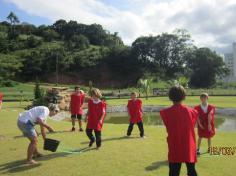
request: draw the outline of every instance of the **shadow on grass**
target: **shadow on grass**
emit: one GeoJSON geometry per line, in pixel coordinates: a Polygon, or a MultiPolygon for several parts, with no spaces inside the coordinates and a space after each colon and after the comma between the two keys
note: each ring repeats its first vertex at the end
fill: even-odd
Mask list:
{"type": "Polygon", "coordinates": [[[150,171],[151,171],[161,168],[159,167],[168,166],[168,161],[166,160],[164,161],[158,161],[153,163],[149,166],[146,167],[145,170],[150,171]]]}
{"type": "MultiPolygon", "coordinates": [[[[0,164],[0,175],[2,174],[13,173],[20,172],[36,168],[41,166],[41,163],[33,165],[26,164],[26,160],[16,160],[18,161],[7,162],[9,163],[0,164]]],[[[87,152],[91,150],[94,150],[94,148],[91,148],[88,147],[84,148],[76,150],[72,150],[69,152],[67,151],[49,154],[42,157],[35,159],[40,162],[41,161],[46,161],[51,160],[56,158],[65,157],[72,154],[82,152],[87,152]]]]}
{"type": "MultiPolygon", "coordinates": [[[[136,139],[140,139],[140,137],[134,137],[120,136],[122,137],[118,137],[108,138],[102,139],[102,142],[114,141],[119,140],[125,140],[136,139]]],[[[83,144],[87,144],[90,142],[88,141],[84,142],[86,141],[80,143],[83,144]]]]}

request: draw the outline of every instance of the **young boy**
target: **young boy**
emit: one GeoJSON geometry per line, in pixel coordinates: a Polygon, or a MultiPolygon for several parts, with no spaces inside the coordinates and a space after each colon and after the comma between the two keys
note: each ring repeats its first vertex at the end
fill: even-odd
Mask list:
{"type": "Polygon", "coordinates": [[[198,134],[199,138],[198,139],[198,143],[197,154],[200,155],[200,147],[202,138],[206,138],[208,141],[208,152],[210,152],[211,142],[211,138],[215,135],[214,118],[215,111],[215,107],[209,104],[208,103],[208,94],[206,93],[204,93],[200,95],[201,104],[195,107],[199,114],[198,125],[198,134]]]}
{"type": "Polygon", "coordinates": [[[127,134],[127,136],[130,136],[132,132],[134,124],[137,124],[140,132],[140,137],[144,138],[144,131],[142,119],[142,102],[141,100],[137,98],[137,94],[136,92],[132,92],[131,95],[131,100],[128,101],[127,110],[128,110],[128,114],[130,118],[130,120],[129,118],[130,123],[128,127],[127,134]]]}
{"type": "Polygon", "coordinates": [[[30,164],[37,164],[37,163],[33,158],[41,157],[43,155],[38,152],[37,146],[38,140],[38,136],[36,131],[34,127],[35,125],[39,124],[40,126],[43,139],[45,140],[46,136],[46,133],[45,128],[50,132],[54,132],[53,128],[46,124],[46,120],[48,116],[52,116],[56,115],[59,111],[59,108],[54,104],[50,104],[49,107],[42,106],[38,106],[31,109],[19,115],[18,121],[17,123],[18,127],[21,131],[25,137],[27,137],[30,141],[30,143],[28,147],[27,156],[27,163],[30,164]]]}
{"type": "Polygon", "coordinates": [[[196,151],[196,145],[194,127],[196,123],[198,116],[197,111],[182,104],[182,102],[185,98],[186,94],[185,89],[181,86],[173,86],[169,91],[169,99],[173,102],[172,106],[166,109],[160,111],[161,117],[167,130],[168,135],[167,140],[169,154],[168,152],[169,170],[169,176],[179,176],[182,163],[186,163],[187,169],[187,176],[197,176],[195,168],[195,163],[197,162],[196,151]]]}
{"type": "Polygon", "coordinates": [[[72,127],[71,131],[75,131],[75,124],[76,118],[78,119],[79,127],[79,131],[83,132],[82,123],[82,119],[83,111],[82,107],[84,102],[84,98],[85,96],[83,92],[82,92],[78,86],[76,86],[73,94],[71,94],[71,98],[70,107],[72,123],[72,127]]]}
{"type": "Polygon", "coordinates": [[[103,96],[102,95],[99,89],[95,89],[95,88],[91,90],[91,94],[92,98],[88,101],[88,110],[86,118],[87,124],[86,133],[88,137],[90,140],[89,147],[91,147],[95,141],[96,139],[96,145],[98,150],[101,146],[101,132],[105,117],[106,113],[106,104],[102,101],[99,99],[103,96]],[[93,135],[93,130],[95,134],[95,138],[93,135]]]}

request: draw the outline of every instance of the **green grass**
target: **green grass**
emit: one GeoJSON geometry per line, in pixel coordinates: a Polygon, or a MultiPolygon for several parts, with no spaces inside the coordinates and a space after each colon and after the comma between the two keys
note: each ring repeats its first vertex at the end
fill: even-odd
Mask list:
{"type": "MultiPolygon", "coordinates": [[[[217,107],[222,108],[230,108],[228,107],[236,108],[236,96],[212,96],[211,98],[210,96],[209,102],[217,107]]],[[[143,105],[154,105],[163,106],[167,106],[171,105],[171,103],[168,98],[169,97],[152,97],[147,100],[144,98],[142,98],[143,102],[143,105]]],[[[197,96],[188,96],[184,102],[186,104],[190,106],[194,106],[200,103],[199,97],[197,96]]],[[[108,105],[126,105],[128,100],[126,99],[108,99],[107,101],[108,105]]]]}
{"type": "MultiPolygon", "coordinates": [[[[16,126],[17,114],[22,111],[21,107],[17,108],[18,103],[5,103],[5,108],[0,111],[0,122],[1,126],[0,131],[0,175],[9,175],[9,174],[22,176],[29,175],[33,176],[38,175],[52,176],[59,175],[74,175],[89,176],[93,175],[102,176],[145,176],[168,175],[167,154],[166,133],[164,128],[153,126],[145,126],[145,131],[148,138],[144,140],[138,138],[138,131],[136,126],[133,133],[133,138],[127,139],[121,137],[126,133],[127,125],[104,124],[104,129],[102,133],[103,139],[102,147],[100,151],[92,150],[87,150],[78,154],[72,154],[60,152],[52,153],[43,151],[45,156],[37,161],[41,164],[34,166],[24,165],[26,154],[26,148],[28,144],[28,140],[20,136],[21,134],[16,126]]],[[[198,159],[197,167],[198,175],[208,176],[212,175],[216,176],[220,176],[224,175],[231,176],[235,175],[234,171],[236,166],[236,156],[214,156],[204,155],[198,159]]],[[[57,133],[48,135],[48,137],[57,139],[61,141],[60,148],[81,149],[86,148],[88,144],[88,140],[85,134],[77,132],[73,133],[69,132],[61,132],[67,130],[71,127],[69,122],[59,122],[48,120],[48,124],[54,127],[56,131],[62,131],[57,133]]],[[[228,146],[235,147],[236,132],[218,132],[213,141],[213,146],[228,146]]],[[[39,147],[42,152],[42,140],[40,136],[39,141],[39,147]]],[[[183,165],[181,175],[186,175],[186,169],[183,165]]],[[[206,150],[206,140],[203,143],[203,149],[206,150]]]]}

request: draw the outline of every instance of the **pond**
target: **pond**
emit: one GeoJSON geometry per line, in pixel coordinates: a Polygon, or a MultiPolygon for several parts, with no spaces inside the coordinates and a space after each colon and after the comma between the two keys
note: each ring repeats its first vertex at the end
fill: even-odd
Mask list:
{"type": "MultiPolygon", "coordinates": [[[[235,117],[223,116],[216,115],[215,120],[215,128],[221,131],[236,131],[236,119],[235,117]]],[[[129,122],[127,113],[121,112],[123,113],[108,113],[106,119],[105,118],[105,123],[118,124],[128,124],[129,122]]],[[[145,125],[152,125],[163,126],[163,123],[159,115],[159,113],[144,113],[144,117],[143,119],[145,125]]]]}

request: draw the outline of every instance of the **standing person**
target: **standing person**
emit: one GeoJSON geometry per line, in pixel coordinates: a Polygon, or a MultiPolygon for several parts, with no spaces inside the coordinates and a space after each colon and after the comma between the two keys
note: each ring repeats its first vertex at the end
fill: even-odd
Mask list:
{"type": "Polygon", "coordinates": [[[202,138],[206,138],[208,141],[208,152],[210,152],[211,144],[211,139],[215,134],[214,119],[215,111],[215,107],[212,105],[208,104],[208,99],[209,97],[207,93],[204,93],[200,95],[201,104],[195,107],[199,114],[198,125],[198,134],[199,138],[198,139],[198,143],[197,154],[200,155],[200,149],[202,138]]]}
{"type": "Polygon", "coordinates": [[[4,93],[0,92],[0,110],[1,110],[3,102],[3,94],[4,93]]]}
{"type": "Polygon", "coordinates": [[[36,158],[42,156],[38,151],[37,146],[38,140],[38,136],[36,131],[34,127],[36,124],[40,125],[42,137],[43,137],[44,141],[46,137],[46,132],[45,128],[50,132],[54,132],[53,128],[50,126],[46,124],[47,117],[49,116],[51,117],[55,115],[59,112],[59,109],[57,105],[53,104],[49,104],[49,107],[42,106],[38,106],[31,109],[20,114],[18,120],[17,125],[25,137],[27,137],[30,141],[27,152],[27,163],[30,164],[37,164],[37,162],[32,158],[36,158]]]}
{"type": "Polygon", "coordinates": [[[79,131],[83,132],[82,124],[82,120],[83,110],[82,108],[84,101],[85,94],[80,90],[80,87],[76,86],[73,93],[71,94],[70,109],[71,113],[72,127],[71,131],[75,131],[75,123],[76,119],[78,119],[79,127],[79,131]]]}
{"type": "Polygon", "coordinates": [[[182,163],[186,163],[187,169],[187,176],[197,176],[195,168],[195,163],[197,162],[196,149],[196,144],[194,128],[198,117],[198,113],[197,111],[182,104],[182,102],[185,98],[186,94],[185,89],[181,86],[173,86],[169,91],[169,99],[174,103],[171,107],[161,110],[160,114],[166,128],[168,136],[167,139],[168,146],[169,176],[179,176],[182,163]]]}
{"type": "Polygon", "coordinates": [[[98,150],[101,146],[101,134],[102,128],[106,114],[106,104],[100,99],[102,96],[102,95],[99,89],[94,88],[94,89],[91,90],[91,94],[92,98],[88,101],[88,110],[86,118],[87,124],[86,133],[88,137],[90,140],[89,147],[91,147],[95,141],[96,139],[96,145],[98,150]],[[93,130],[95,134],[95,138],[93,135],[93,130]]]}
{"type": "Polygon", "coordinates": [[[138,127],[140,132],[140,137],[144,138],[144,131],[142,119],[142,113],[143,115],[142,108],[142,102],[141,100],[137,98],[137,94],[136,92],[132,92],[131,95],[131,100],[128,101],[127,110],[128,110],[129,120],[130,121],[127,132],[127,136],[130,136],[132,132],[134,124],[137,124],[138,127]]]}

